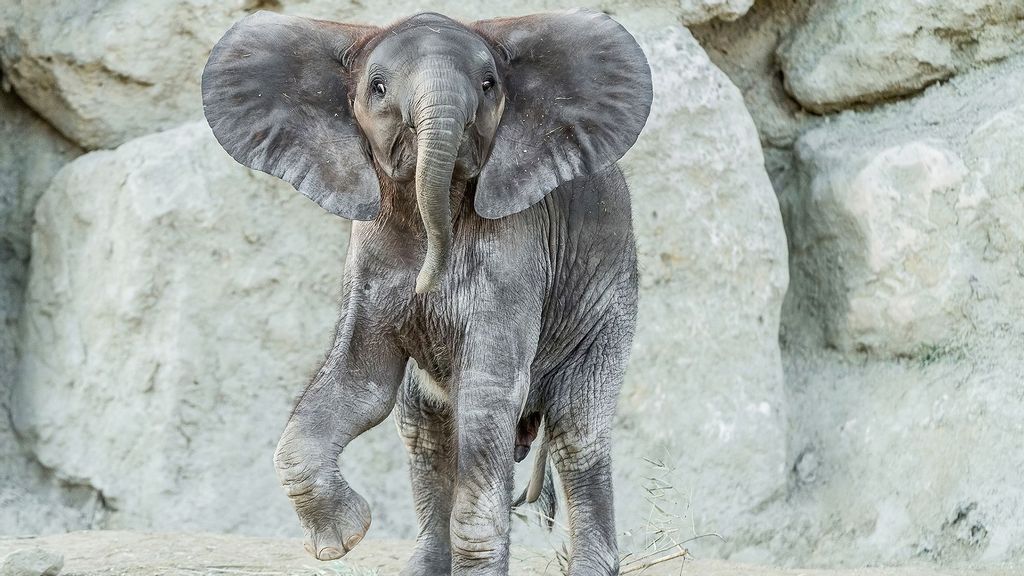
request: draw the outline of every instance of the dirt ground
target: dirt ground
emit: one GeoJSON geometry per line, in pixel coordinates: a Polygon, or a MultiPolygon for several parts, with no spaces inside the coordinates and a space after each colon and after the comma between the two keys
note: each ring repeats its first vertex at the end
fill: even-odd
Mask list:
{"type": "MultiPolygon", "coordinates": [[[[362,543],[345,559],[332,562],[318,562],[307,556],[299,541],[199,533],[150,533],[107,531],[88,531],[41,537],[0,538],[0,559],[15,550],[37,547],[64,555],[64,568],[60,574],[68,576],[226,576],[246,575],[267,576],[386,576],[398,573],[411,549],[411,543],[403,541],[369,540],[362,543]]],[[[925,567],[877,568],[849,570],[786,570],[710,560],[678,560],[629,573],[656,576],[684,574],[706,576],[968,576],[1022,576],[1024,567],[946,570],[925,567]]],[[[559,576],[559,569],[553,553],[514,549],[511,572],[513,576],[559,576]]]]}

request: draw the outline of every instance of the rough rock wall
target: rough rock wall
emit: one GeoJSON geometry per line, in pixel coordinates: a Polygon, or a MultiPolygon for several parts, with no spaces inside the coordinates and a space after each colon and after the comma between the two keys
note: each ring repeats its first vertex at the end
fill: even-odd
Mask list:
{"type": "MultiPolygon", "coordinates": [[[[616,433],[617,511],[627,550],[649,533],[651,475],[673,486],[674,528],[721,532],[729,541],[700,540],[689,547],[697,553],[788,564],[859,564],[920,559],[949,562],[1023,559],[1022,442],[1021,234],[1020,125],[1020,2],[935,0],[887,5],[830,0],[585,1],[618,17],[644,45],[656,78],[651,120],[623,165],[632,184],[642,279],[640,322],[616,433]],[[928,84],[954,76],[953,82],[918,95],[928,84]]],[[[17,482],[6,506],[17,514],[3,532],[95,527],[223,530],[256,534],[296,534],[295,522],[273,479],[269,455],[294,397],[328,345],[347,228],[283,185],[236,165],[218,148],[202,121],[197,80],[210,47],[232,21],[257,8],[331,19],[383,23],[425,7],[419,0],[379,3],[306,0],[0,1],[0,66],[19,97],[75,144],[94,151],[70,163],[53,179],[36,212],[28,293],[1,308],[18,327],[22,358],[9,408],[18,436],[0,422],[0,476],[17,482]]],[[[402,450],[389,421],[354,442],[342,458],[376,513],[373,536],[412,536],[414,524],[402,450]]],[[[465,19],[527,13],[577,4],[553,0],[507,3],[440,0],[428,8],[465,19]]],[[[43,132],[48,167],[30,170],[39,195],[57,167],[79,152],[39,121],[0,126],[19,136],[43,132]]],[[[0,161],[0,176],[23,174],[24,162],[0,161]]],[[[519,541],[538,534],[517,524],[519,541]]]]}
{"type": "MultiPolygon", "coordinates": [[[[795,176],[780,197],[789,232],[793,282],[783,311],[789,389],[800,418],[790,440],[799,503],[813,503],[818,522],[840,518],[853,549],[888,559],[989,560],[1021,555],[1024,453],[1024,174],[1019,166],[1024,143],[1024,59],[1019,58],[970,73],[930,89],[916,99],[871,112],[845,116],[802,135],[796,145],[795,176]]],[[[830,543],[808,552],[827,559],[841,553],[830,543]]]]}
{"type": "Polygon", "coordinates": [[[102,494],[106,515],[100,526],[202,529],[228,531],[260,528],[287,533],[291,513],[280,497],[270,462],[280,424],[332,333],[348,227],[347,222],[330,216],[278,180],[233,163],[203,123],[194,123],[130,141],[113,151],[96,151],[73,161],[56,176],[36,209],[32,264],[22,334],[25,351],[13,398],[15,426],[40,462],[62,476],[90,486],[102,494]]]}
{"type": "Polygon", "coordinates": [[[27,279],[33,208],[54,173],[81,152],[77,147],[60,136],[13,95],[0,91],[0,511],[0,533],[30,533],[42,530],[59,530],[70,524],[86,523],[92,517],[95,500],[91,492],[54,478],[18,441],[11,423],[11,395],[17,376],[17,361],[21,347],[17,337],[27,279]]]}
{"type": "Polygon", "coordinates": [[[689,513],[699,531],[725,531],[732,535],[785,486],[785,408],[778,342],[779,302],[787,286],[785,239],[777,204],[763,166],[757,132],[736,87],[715,67],[685,28],[670,28],[644,35],[640,40],[651,62],[655,94],[651,117],[636,146],[624,157],[623,164],[632,187],[641,273],[640,308],[636,340],[620,407],[617,447],[619,512],[623,529],[647,535],[651,511],[650,476],[658,474],[644,460],[665,461],[672,470],[660,478],[689,499],[689,513]]]}
{"type": "Polygon", "coordinates": [[[997,61],[1024,49],[1024,3],[1008,0],[930,0],[877,3],[854,0],[823,0],[812,4],[805,21],[786,36],[777,53],[788,92],[806,108],[816,112],[836,111],[854,104],[874,102],[884,98],[912,94],[936,80],[942,80],[981,64],[997,61]]]}
{"type": "Polygon", "coordinates": [[[710,23],[694,30],[712,58],[739,85],[761,134],[768,168],[782,207],[788,240],[791,281],[783,309],[781,335],[788,414],[787,490],[766,508],[764,519],[779,519],[756,535],[776,562],[821,564],[908,561],[985,562],[1024,556],[1020,541],[1024,495],[1019,480],[1024,464],[1024,308],[1024,179],[1019,162],[1024,149],[1021,121],[1023,53],[1020,2],[867,2],[764,0],[736,23],[710,23]]]}

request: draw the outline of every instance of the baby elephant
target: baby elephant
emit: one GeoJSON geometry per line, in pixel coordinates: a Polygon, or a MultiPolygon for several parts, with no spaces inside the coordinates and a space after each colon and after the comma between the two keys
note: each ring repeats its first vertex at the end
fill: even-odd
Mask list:
{"type": "Polygon", "coordinates": [[[569,572],[573,575],[618,573],[611,478],[610,429],[634,330],[637,300],[637,266],[628,189],[616,162],[638,138],[653,100],[650,71],[641,48],[626,30],[603,13],[582,10],[462,23],[437,14],[419,14],[386,28],[335,23],[259,12],[240,21],[215,45],[203,75],[204,112],[219,142],[241,164],[281,177],[326,210],[354,221],[345,269],[343,310],[328,357],[296,405],[275,453],[275,467],[305,529],[307,550],[321,560],[338,559],[358,544],[370,525],[370,510],[339,471],[339,455],[349,442],[394,412],[408,453],[420,533],[405,575],[507,574],[514,463],[542,436],[528,499],[537,499],[550,460],[564,487],[571,541],[569,572]]]}

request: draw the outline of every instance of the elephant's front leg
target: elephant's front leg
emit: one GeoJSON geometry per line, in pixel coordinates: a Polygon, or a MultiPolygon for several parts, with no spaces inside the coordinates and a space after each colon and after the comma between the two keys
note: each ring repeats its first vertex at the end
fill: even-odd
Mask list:
{"type": "Polygon", "coordinates": [[[410,367],[407,371],[396,406],[395,416],[399,431],[408,451],[411,482],[419,528],[415,550],[400,576],[447,576],[451,569],[449,527],[452,505],[455,465],[452,448],[454,441],[451,437],[452,423],[450,407],[446,401],[434,397],[423,388],[432,384],[422,382],[430,376],[410,367]]]}
{"type": "Polygon", "coordinates": [[[450,528],[453,575],[507,575],[509,560],[510,507],[513,482],[515,427],[529,387],[529,355],[503,341],[485,345],[479,338],[474,341],[463,365],[454,380],[453,402],[455,411],[457,472],[450,528]]]}
{"type": "Polygon", "coordinates": [[[338,459],[345,446],[353,439],[382,421],[392,410],[406,359],[391,342],[380,335],[345,322],[338,329],[335,343],[325,363],[299,400],[280,439],[274,459],[279,479],[291,500],[305,533],[305,548],[319,560],[330,560],[342,557],[361,540],[369,527],[371,517],[367,502],[347,484],[339,468],[338,459]]]}

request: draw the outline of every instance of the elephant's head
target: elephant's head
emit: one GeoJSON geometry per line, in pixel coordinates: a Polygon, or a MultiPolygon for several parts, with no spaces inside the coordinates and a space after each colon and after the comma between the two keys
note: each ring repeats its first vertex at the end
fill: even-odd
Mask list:
{"type": "Polygon", "coordinates": [[[380,209],[379,172],[398,183],[415,182],[416,199],[427,236],[427,254],[415,288],[420,293],[436,288],[448,262],[452,235],[452,219],[449,196],[452,179],[477,180],[474,208],[482,218],[499,218],[526,209],[562,183],[611,165],[632,145],[646,121],[652,97],[650,74],[643,52],[626,30],[602,13],[583,10],[483,21],[465,25],[436,14],[419,14],[388,28],[349,25],[260,12],[241,20],[216,44],[203,75],[204,112],[221,144],[239,163],[283,178],[328,211],[350,219],[375,219],[380,209]]]}

